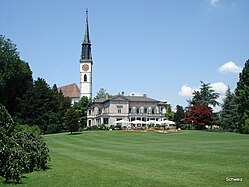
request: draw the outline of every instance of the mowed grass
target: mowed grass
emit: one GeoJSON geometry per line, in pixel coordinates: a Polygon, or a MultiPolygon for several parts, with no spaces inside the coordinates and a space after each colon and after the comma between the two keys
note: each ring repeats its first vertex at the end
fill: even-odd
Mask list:
{"type": "MultiPolygon", "coordinates": [[[[117,187],[138,186],[240,186],[249,186],[249,135],[245,135],[232,133],[221,133],[198,131],[183,131],[179,133],[164,134],[160,134],[152,132],[144,133],[140,133],[116,131],[104,131],[102,132],[83,132],[75,135],[63,134],[46,135],[44,137],[49,147],[51,156],[50,169],[43,171],[37,171],[26,175],[20,184],[14,186],[44,186],[48,187],[75,186],[104,186],[108,187],[113,186],[117,187]],[[226,177],[243,178],[243,182],[226,182],[226,177]]],[[[1,177],[0,185],[5,185],[1,177]]],[[[10,186],[15,184],[6,184],[10,186]]]]}

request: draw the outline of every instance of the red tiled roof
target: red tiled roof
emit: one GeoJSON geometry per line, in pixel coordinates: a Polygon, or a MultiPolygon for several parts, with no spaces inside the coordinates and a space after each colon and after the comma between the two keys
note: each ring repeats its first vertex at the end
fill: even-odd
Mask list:
{"type": "Polygon", "coordinates": [[[64,86],[58,88],[59,93],[61,91],[65,97],[74,98],[80,98],[80,91],[79,87],[75,84],[77,83],[72,83],[74,84],[71,84],[64,86]]]}

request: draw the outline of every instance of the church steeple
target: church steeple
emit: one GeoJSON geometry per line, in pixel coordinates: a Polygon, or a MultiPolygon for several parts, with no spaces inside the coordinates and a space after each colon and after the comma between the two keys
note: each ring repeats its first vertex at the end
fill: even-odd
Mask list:
{"type": "Polygon", "coordinates": [[[84,39],[83,43],[87,44],[91,43],[90,40],[89,35],[88,20],[88,10],[86,10],[86,16],[85,31],[84,39]]]}
{"type": "Polygon", "coordinates": [[[85,30],[84,39],[82,43],[82,49],[80,61],[80,97],[85,96],[89,98],[87,99],[91,99],[92,97],[92,67],[93,63],[91,51],[91,44],[89,35],[88,16],[88,10],[86,10],[86,17],[85,30]]]}
{"type": "Polygon", "coordinates": [[[86,17],[85,30],[84,39],[82,45],[82,50],[81,59],[90,59],[92,58],[91,51],[91,44],[89,34],[88,18],[88,10],[86,10],[86,17]]]}

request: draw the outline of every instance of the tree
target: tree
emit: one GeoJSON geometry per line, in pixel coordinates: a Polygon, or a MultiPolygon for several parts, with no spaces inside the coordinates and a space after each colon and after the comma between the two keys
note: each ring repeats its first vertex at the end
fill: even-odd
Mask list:
{"type": "Polygon", "coordinates": [[[64,117],[67,109],[71,107],[71,102],[69,98],[64,97],[62,93],[58,92],[55,84],[52,89],[51,89],[44,79],[38,78],[34,83],[34,84],[27,92],[21,100],[20,98],[20,110],[18,114],[21,123],[26,124],[34,125],[38,125],[40,129],[41,129],[43,133],[52,133],[61,132],[63,121],[64,123],[64,117]]]}
{"type": "Polygon", "coordinates": [[[87,125],[87,112],[88,108],[91,103],[91,101],[87,98],[89,97],[84,96],[82,97],[81,97],[80,101],[75,103],[74,105],[74,109],[77,110],[79,114],[81,127],[86,127],[87,125]]]}
{"type": "Polygon", "coordinates": [[[195,128],[198,129],[204,129],[205,125],[211,125],[215,124],[215,119],[212,112],[212,109],[206,105],[200,104],[195,104],[190,109],[186,111],[185,118],[185,123],[195,125],[195,128]]]}
{"type": "Polygon", "coordinates": [[[67,109],[71,108],[71,101],[69,97],[65,97],[62,92],[58,92],[57,86],[54,84],[51,90],[52,100],[52,109],[48,115],[49,117],[49,123],[47,131],[47,133],[58,133],[62,131],[63,130],[63,126],[65,114],[67,110],[67,109]]]}
{"type": "Polygon", "coordinates": [[[237,84],[237,87],[235,91],[236,98],[236,102],[239,105],[238,112],[240,120],[239,123],[240,123],[240,127],[239,132],[244,133],[249,133],[249,104],[248,106],[249,100],[249,60],[247,60],[243,69],[239,76],[239,80],[237,84]]]}
{"type": "Polygon", "coordinates": [[[27,91],[32,84],[33,79],[32,78],[32,73],[28,64],[20,59],[19,54],[17,51],[16,45],[11,42],[10,40],[5,38],[4,36],[0,35],[0,100],[3,105],[4,105],[11,115],[15,115],[17,111],[19,103],[19,98],[23,98],[22,97],[27,91]]]}
{"type": "Polygon", "coordinates": [[[218,99],[219,95],[218,93],[214,93],[216,92],[212,89],[211,88],[210,83],[205,83],[201,81],[201,86],[200,91],[194,91],[193,96],[194,97],[190,100],[188,100],[190,106],[197,104],[207,105],[207,106],[211,105],[215,107],[217,104],[219,107],[219,102],[215,100],[218,99]]]}
{"type": "Polygon", "coordinates": [[[181,124],[182,124],[184,119],[184,115],[185,115],[183,107],[179,105],[176,106],[176,111],[174,115],[174,121],[176,124],[178,128],[181,124]]]}
{"type": "Polygon", "coordinates": [[[165,117],[169,120],[173,120],[174,118],[174,112],[172,110],[172,106],[169,104],[168,103],[166,114],[165,112],[165,117]]]}
{"type": "Polygon", "coordinates": [[[240,120],[238,113],[238,106],[239,106],[236,102],[235,94],[231,92],[230,88],[229,88],[226,93],[226,97],[222,106],[222,111],[221,109],[219,120],[219,124],[224,130],[233,132],[234,131],[239,131],[240,127],[239,126],[239,118],[240,120]]]}
{"type": "Polygon", "coordinates": [[[20,99],[20,107],[19,118],[23,120],[20,121],[25,124],[36,125],[40,126],[39,127],[42,131],[44,134],[47,130],[47,129],[49,122],[49,115],[48,115],[51,111],[53,106],[52,105],[53,100],[51,94],[50,89],[48,85],[44,79],[39,78],[34,82],[34,86],[29,89],[25,95],[21,101],[20,99]]]}
{"type": "Polygon", "coordinates": [[[93,100],[95,101],[102,98],[107,98],[111,97],[111,94],[107,93],[105,89],[104,88],[100,88],[100,89],[97,94],[94,98],[93,100]]]}
{"type": "Polygon", "coordinates": [[[75,109],[71,108],[69,109],[68,109],[65,115],[65,124],[67,128],[71,133],[79,130],[79,114],[75,109]]]}

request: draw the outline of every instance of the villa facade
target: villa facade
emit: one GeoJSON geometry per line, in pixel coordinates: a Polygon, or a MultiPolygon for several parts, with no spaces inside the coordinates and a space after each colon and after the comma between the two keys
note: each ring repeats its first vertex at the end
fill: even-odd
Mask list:
{"type": "MultiPolygon", "coordinates": [[[[125,96],[124,93],[108,98],[104,98],[97,100],[92,103],[91,107],[88,108],[87,121],[87,126],[100,125],[104,125],[108,126],[118,124],[118,121],[123,120],[131,122],[137,120],[145,122],[149,121],[161,121],[165,118],[164,114],[166,113],[168,104],[165,102],[160,101],[150,98],[145,95],[141,96],[125,96]]],[[[145,123],[143,125],[141,122],[141,126],[145,126],[145,123]]]]}

